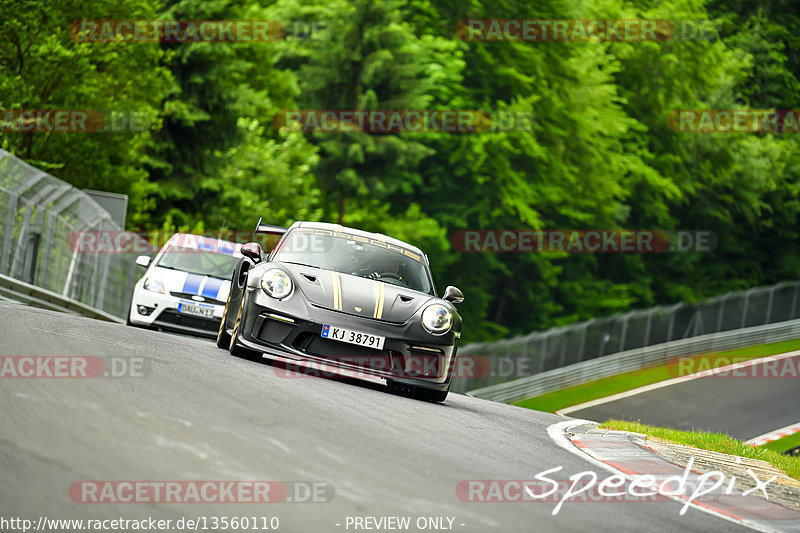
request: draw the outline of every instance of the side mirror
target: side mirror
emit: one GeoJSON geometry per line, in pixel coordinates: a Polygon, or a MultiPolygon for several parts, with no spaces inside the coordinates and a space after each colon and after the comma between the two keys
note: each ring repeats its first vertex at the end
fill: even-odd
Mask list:
{"type": "Polygon", "coordinates": [[[262,258],[262,248],[258,243],[254,242],[250,242],[242,245],[241,250],[242,255],[250,259],[256,263],[261,262],[262,258]]]}
{"type": "Polygon", "coordinates": [[[453,286],[448,286],[445,290],[443,297],[444,300],[449,302],[455,304],[461,303],[464,299],[463,293],[457,288],[453,286]]]}
{"type": "Polygon", "coordinates": [[[137,265],[140,266],[147,268],[150,265],[151,259],[149,256],[145,255],[141,255],[137,257],[136,262],[137,265]]]}

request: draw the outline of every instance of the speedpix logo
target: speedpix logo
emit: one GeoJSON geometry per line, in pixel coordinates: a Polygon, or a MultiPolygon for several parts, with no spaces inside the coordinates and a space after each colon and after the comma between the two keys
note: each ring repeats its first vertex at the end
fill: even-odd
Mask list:
{"type": "MultiPolygon", "coordinates": [[[[677,497],[685,502],[678,513],[683,516],[691,504],[697,499],[710,494],[736,495],[736,475],[728,476],[719,470],[695,475],[692,469],[695,459],[692,455],[681,475],[669,476],[615,474],[602,479],[592,470],[577,473],[564,480],[554,479],[551,475],[563,470],[562,465],[536,474],[532,480],[464,480],[456,486],[456,495],[461,501],[478,503],[505,502],[531,503],[540,502],[557,502],[551,514],[556,516],[567,502],[587,503],[598,502],[636,502],[661,501],[677,497]]],[[[738,494],[742,496],[760,492],[768,500],[767,486],[778,477],[760,479],[749,467],[746,471],[750,479],[740,482],[753,485],[738,494]]]]}

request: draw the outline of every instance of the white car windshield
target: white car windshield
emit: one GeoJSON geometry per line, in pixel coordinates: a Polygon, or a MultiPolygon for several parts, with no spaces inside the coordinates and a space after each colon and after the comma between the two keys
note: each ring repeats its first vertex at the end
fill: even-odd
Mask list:
{"type": "Polygon", "coordinates": [[[164,252],[156,266],[206,276],[224,279],[230,279],[234,269],[240,258],[233,255],[171,245],[164,252]]]}

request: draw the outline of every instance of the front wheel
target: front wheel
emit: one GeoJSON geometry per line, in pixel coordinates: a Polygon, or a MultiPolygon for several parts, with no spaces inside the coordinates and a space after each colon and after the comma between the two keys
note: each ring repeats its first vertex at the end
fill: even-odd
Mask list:
{"type": "Polygon", "coordinates": [[[433,390],[415,386],[400,384],[391,379],[387,379],[387,385],[390,392],[396,393],[410,398],[433,403],[439,403],[444,402],[447,397],[449,392],[449,388],[443,391],[433,390]]]}
{"type": "Polygon", "coordinates": [[[243,293],[232,333],[228,348],[231,355],[238,357],[257,360],[261,358],[262,353],[237,345],[236,342],[239,336],[239,331],[242,318],[246,295],[246,293],[243,293]]]}
{"type": "Polygon", "coordinates": [[[227,315],[232,291],[230,291],[226,302],[222,317],[221,322],[216,341],[216,346],[219,348],[225,349],[229,347],[231,342],[231,335],[227,332],[226,325],[227,315]]]}

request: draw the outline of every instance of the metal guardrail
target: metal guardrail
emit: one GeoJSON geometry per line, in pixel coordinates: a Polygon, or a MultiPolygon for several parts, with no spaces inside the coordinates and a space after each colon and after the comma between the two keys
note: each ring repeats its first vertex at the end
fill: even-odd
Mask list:
{"type": "Polygon", "coordinates": [[[125,323],[124,319],[91,307],[72,299],[66,298],[59,294],[0,274],[0,290],[5,289],[7,295],[39,305],[53,310],[69,312],[74,312],[87,317],[118,323],[125,323]]]}
{"type": "MultiPolygon", "coordinates": [[[[800,282],[788,282],[726,295],[695,304],[679,304],[632,312],[491,343],[476,343],[460,348],[460,355],[484,356],[494,369],[501,360],[525,362],[526,374],[516,373],[514,378],[486,375],[454,380],[451,390],[504,401],[523,398],[636,368],[673,356],[764,342],[760,332],[776,331],[780,339],[800,336],[800,329],[785,324],[800,318],[800,282]],[[776,324],[778,329],[763,328],[765,324],[776,324]]],[[[123,230],[101,206],[85,193],[0,149],[0,287],[44,303],[54,309],[65,309],[97,318],[116,321],[126,316],[136,277],[135,253],[88,253],[75,245],[76,239],[91,232],[117,232],[123,230]]],[[[140,240],[130,250],[147,248],[145,239],[140,240]]]]}
{"type": "Polygon", "coordinates": [[[53,302],[59,299],[58,305],[97,317],[125,317],[136,278],[135,253],[86,253],[75,246],[76,239],[89,232],[103,231],[114,232],[123,229],[111,219],[108,212],[84,192],[30,165],[0,149],[0,273],[6,277],[25,284],[17,287],[53,302]]]}
{"type": "Polygon", "coordinates": [[[800,319],[774,324],[765,325],[693,337],[615,354],[551,370],[535,375],[469,391],[468,395],[505,403],[529,398],[606,377],[643,368],[668,361],[673,358],[739,348],[800,338],[800,319]]]}
{"type": "Polygon", "coordinates": [[[685,339],[700,337],[714,333],[731,332],[763,325],[780,323],[800,318],[800,281],[791,281],[727,294],[692,304],[686,303],[656,307],[592,320],[494,342],[469,344],[459,348],[459,355],[484,359],[490,368],[495,369],[510,366],[518,370],[512,376],[488,372],[456,380],[450,388],[457,393],[487,388],[510,380],[541,374],[593,360],[612,361],[608,358],[615,354],[635,352],[685,339]]]}

